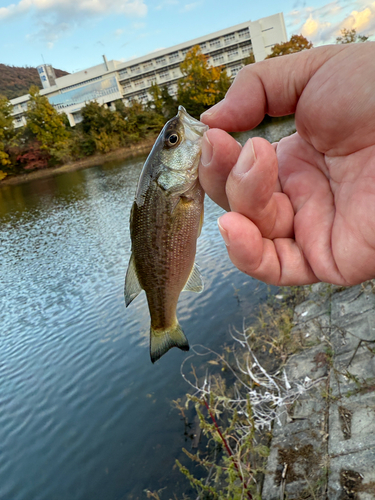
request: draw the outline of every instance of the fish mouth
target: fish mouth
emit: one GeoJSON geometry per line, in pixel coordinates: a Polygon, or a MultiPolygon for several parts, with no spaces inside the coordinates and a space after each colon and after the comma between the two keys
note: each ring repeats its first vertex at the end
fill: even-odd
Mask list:
{"type": "Polygon", "coordinates": [[[178,110],[178,116],[181,121],[184,125],[186,127],[187,127],[192,130],[197,134],[202,137],[205,131],[206,132],[209,128],[209,127],[198,120],[189,115],[183,106],[179,105],[178,110]]]}

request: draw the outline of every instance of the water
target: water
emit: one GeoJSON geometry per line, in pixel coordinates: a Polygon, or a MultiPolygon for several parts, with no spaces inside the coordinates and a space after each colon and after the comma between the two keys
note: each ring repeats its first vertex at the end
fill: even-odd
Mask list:
{"type": "MultiPolygon", "coordinates": [[[[136,183],[144,158],[108,164],[15,186],[5,186],[0,189],[0,241],[2,250],[0,292],[1,329],[0,340],[0,498],[6,500],[113,500],[146,498],[145,489],[157,490],[166,486],[163,498],[192,494],[187,480],[173,467],[176,458],[183,462],[182,446],[189,447],[184,434],[184,425],[170,401],[182,397],[190,389],[180,376],[180,367],[187,354],[174,348],[153,366],[149,360],[148,343],[149,318],[144,293],[125,310],[123,293],[124,277],[130,253],[128,220],[136,183]]],[[[205,281],[205,290],[202,294],[184,293],[180,298],[178,316],[191,345],[202,344],[218,351],[225,342],[230,343],[230,327],[242,328],[243,318],[249,318],[267,293],[266,287],[236,270],[230,262],[215,223],[222,210],[206,199],[205,224],[199,241],[197,258],[205,281]]]]}

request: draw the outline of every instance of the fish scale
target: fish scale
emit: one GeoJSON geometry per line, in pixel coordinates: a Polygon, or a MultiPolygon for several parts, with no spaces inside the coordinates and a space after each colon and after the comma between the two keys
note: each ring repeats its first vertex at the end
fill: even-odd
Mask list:
{"type": "Polygon", "coordinates": [[[150,353],[153,363],[172,347],[176,346],[184,350],[189,350],[188,342],[177,320],[176,309],[180,293],[184,290],[199,292],[203,290],[203,284],[198,270],[194,263],[196,248],[196,240],[199,235],[202,221],[204,193],[198,181],[198,166],[201,150],[201,141],[207,126],[189,116],[183,108],[179,107],[178,115],[167,123],[158,138],[141,172],[130,220],[132,251],[125,282],[125,297],[127,307],[143,288],[146,293],[151,318],[150,337],[150,353]]]}

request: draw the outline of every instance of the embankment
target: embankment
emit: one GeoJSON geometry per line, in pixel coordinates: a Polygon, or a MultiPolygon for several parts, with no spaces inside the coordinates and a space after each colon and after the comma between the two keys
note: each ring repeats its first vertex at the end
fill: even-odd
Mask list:
{"type": "Polygon", "coordinates": [[[14,175],[9,175],[0,182],[0,187],[4,185],[11,185],[24,183],[31,180],[45,178],[64,173],[83,169],[111,161],[115,161],[148,154],[151,150],[157,136],[157,134],[144,140],[136,144],[126,147],[114,150],[104,154],[98,154],[76,161],[65,164],[60,166],[31,171],[14,175]]]}

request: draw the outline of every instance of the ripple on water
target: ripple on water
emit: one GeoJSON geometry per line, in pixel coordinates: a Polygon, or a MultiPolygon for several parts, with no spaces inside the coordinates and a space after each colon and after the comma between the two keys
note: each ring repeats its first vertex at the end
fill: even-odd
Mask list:
{"type": "MultiPolygon", "coordinates": [[[[0,194],[0,240],[5,258],[1,262],[0,307],[2,312],[0,378],[0,498],[16,500],[38,499],[79,500],[111,500],[130,497],[141,498],[144,488],[158,489],[165,484],[173,485],[172,492],[189,492],[174,467],[174,459],[185,445],[182,425],[176,412],[171,411],[171,400],[183,396],[188,389],[180,376],[180,366],[185,354],[175,348],[154,366],[149,362],[148,345],[149,318],[144,294],[140,295],[127,310],[124,305],[123,291],[125,272],[130,253],[128,218],[142,161],[132,160],[119,165],[107,165],[9,188],[0,194]]],[[[177,313],[191,344],[201,342],[215,349],[228,338],[229,324],[241,325],[245,309],[249,313],[261,296],[253,294],[258,283],[244,277],[231,265],[217,229],[216,220],[222,211],[207,199],[205,221],[198,247],[198,259],[205,282],[205,291],[201,294],[182,294],[177,313]],[[238,288],[242,303],[233,290],[238,288]]]]}

